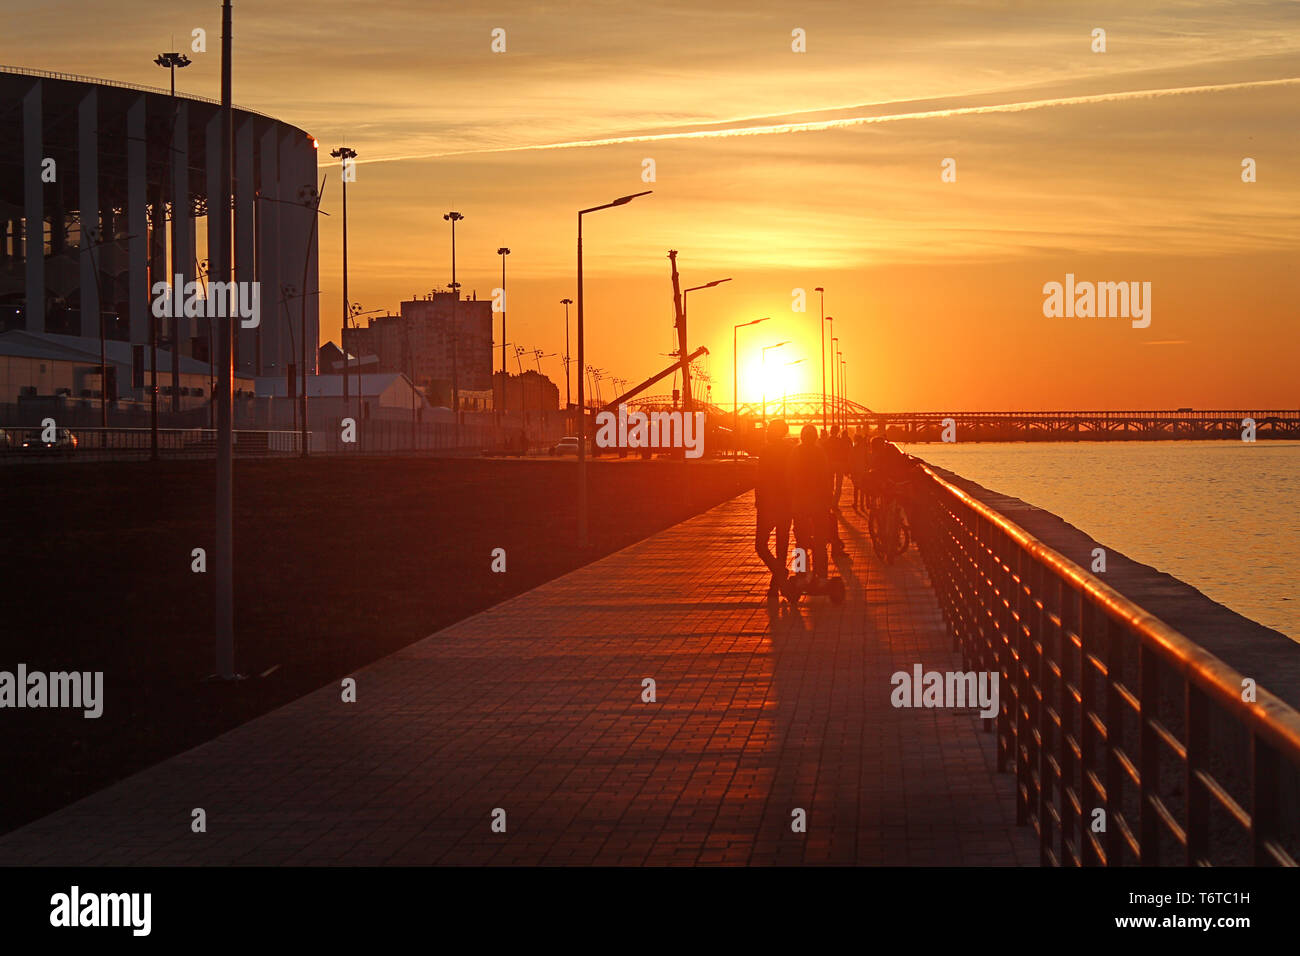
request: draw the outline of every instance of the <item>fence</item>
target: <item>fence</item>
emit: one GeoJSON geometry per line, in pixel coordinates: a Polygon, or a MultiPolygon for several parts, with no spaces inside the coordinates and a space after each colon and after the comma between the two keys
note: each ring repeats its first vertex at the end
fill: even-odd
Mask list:
{"type": "MultiPolygon", "coordinates": [[[[553,443],[535,436],[525,444],[514,431],[481,424],[430,423],[366,420],[356,425],[349,437],[339,426],[307,431],[307,448],[311,455],[446,455],[491,452],[518,455],[545,453],[553,443]]],[[[40,439],[47,430],[39,426],[4,426],[0,428],[0,462],[11,464],[53,460],[134,461],[149,460],[153,454],[153,437],[149,427],[54,427],[55,440],[50,448],[40,439]]],[[[301,454],[302,434],[290,429],[238,429],[233,432],[235,457],[291,457],[301,454]]],[[[159,428],[157,434],[158,458],[215,458],[217,434],[212,428],[159,428]]]]}
{"type": "Polygon", "coordinates": [[[999,673],[1000,709],[995,719],[998,767],[1016,775],[1017,820],[1036,829],[1043,863],[1058,865],[1295,865],[1300,855],[1300,713],[1260,687],[1248,701],[1244,676],[927,467],[919,466],[908,506],[909,520],[946,620],[968,668],[999,673]]]}

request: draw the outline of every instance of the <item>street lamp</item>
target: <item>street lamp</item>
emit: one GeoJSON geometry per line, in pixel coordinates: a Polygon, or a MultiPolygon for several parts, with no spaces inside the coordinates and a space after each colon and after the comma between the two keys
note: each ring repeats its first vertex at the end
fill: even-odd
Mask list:
{"type": "Polygon", "coordinates": [[[832,345],[831,364],[832,381],[831,390],[831,419],[833,424],[838,424],[838,401],[837,380],[836,374],[838,362],[838,346],[837,348],[838,337],[832,335],[831,340],[832,345]]]}
{"type": "MultiPolygon", "coordinates": [[[[788,382],[785,376],[783,377],[782,419],[786,418],[787,414],[786,403],[788,387],[788,382]]],[[[788,363],[784,363],[784,367],[788,368],[795,365],[801,364],[805,359],[801,358],[788,363]]]]}
{"type": "Polygon", "coordinates": [[[841,410],[841,423],[842,431],[847,428],[848,423],[847,375],[847,359],[843,357],[841,352],[840,366],[841,410]]]}
{"type": "MultiPolygon", "coordinates": [[[[501,256],[502,276],[502,306],[501,310],[502,346],[502,369],[503,383],[507,374],[505,345],[506,339],[506,257],[512,251],[507,247],[498,247],[497,254],[501,256]]],[[[501,423],[504,427],[506,407],[506,392],[503,384],[500,418],[501,423]]]]}
{"type": "Polygon", "coordinates": [[[822,392],[823,433],[827,425],[827,412],[826,377],[825,370],[826,366],[825,349],[825,324],[827,320],[824,309],[824,287],[815,287],[814,291],[820,292],[820,308],[821,320],[819,324],[821,335],[821,368],[822,392]]]}
{"type": "Polygon", "coordinates": [[[736,324],[733,328],[733,435],[732,439],[733,447],[733,461],[738,461],[738,446],[739,442],[738,421],[738,377],[737,350],[738,328],[755,325],[770,319],[770,317],[764,317],[747,322],[736,324]]]}
{"type": "MultiPolygon", "coordinates": [[[[362,361],[360,335],[360,327],[357,320],[362,316],[374,314],[387,310],[381,309],[363,310],[361,304],[353,302],[349,306],[349,312],[354,332],[355,350],[357,354],[357,405],[356,422],[360,422],[362,418],[363,391],[362,378],[362,361]]],[[[346,411],[347,354],[344,349],[344,357],[345,409],[346,411]]]]}
{"type": "MultiPolygon", "coordinates": [[[[300,186],[297,192],[297,202],[261,195],[260,190],[254,192],[254,202],[262,201],[307,207],[312,210],[312,223],[304,253],[303,278],[302,289],[306,289],[311,255],[319,216],[329,214],[319,210],[328,176],[323,176],[319,190],[313,183],[300,186]]],[[[301,386],[299,395],[300,417],[300,457],[308,458],[307,387],[307,355],[306,312],[308,295],[319,294],[304,292],[301,296],[300,328],[301,332],[299,369],[301,386]]]]}
{"type": "Polygon", "coordinates": [[[566,385],[566,418],[571,405],[570,382],[570,360],[569,325],[569,307],[573,301],[567,297],[559,301],[565,306],[565,351],[563,361],[565,371],[566,385]]]}
{"type": "Polygon", "coordinates": [[[443,215],[443,220],[451,222],[452,284],[453,297],[451,328],[452,362],[452,398],[456,429],[456,443],[458,448],[460,443],[460,412],[458,382],[458,344],[457,309],[459,298],[459,286],[456,280],[455,223],[462,220],[464,216],[456,211],[451,211],[443,215]]]}
{"type": "Polygon", "coordinates": [[[765,368],[766,360],[766,353],[771,350],[789,344],[789,339],[763,348],[762,351],[762,364],[763,372],[762,376],[763,380],[762,387],[762,414],[761,418],[764,428],[766,427],[766,398],[765,394],[766,382],[765,368]]]}
{"type": "MultiPolygon", "coordinates": [[[[643,191],[639,193],[624,196],[605,204],[578,210],[577,218],[577,327],[578,349],[577,361],[580,369],[585,368],[585,347],[582,218],[585,214],[627,204],[634,199],[651,193],[653,191],[643,191]]],[[[579,415],[578,440],[578,547],[585,548],[588,543],[587,526],[588,522],[587,505],[585,429],[585,415],[583,381],[579,376],[578,391],[578,411],[579,415]]]]}
{"type": "MultiPolygon", "coordinates": [[[[343,274],[343,313],[340,343],[343,345],[349,320],[351,316],[351,308],[348,289],[348,244],[347,203],[348,163],[357,157],[356,151],[346,146],[342,146],[331,151],[330,155],[335,158],[339,158],[341,164],[343,233],[342,252],[343,274]]],[[[349,396],[348,369],[348,355],[345,345],[342,350],[344,365],[342,376],[342,389],[343,407],[345,414],[349,396]]],[[[360,389],[360,356],[358,351],[358,389],[360,389]]]]}
{"type": "MultiPolygon", "coordinates": [[[[191,65],[191,61],[184,53],[169,52],[158,55],[153,62],[160,67],[168,69],[170,77],[170,120],[168,136],[168,161],[164,164],[162,193],[159,197],[158,208],[165,208],[165,192],[170,183],[173,165],[177,111],[175,91],[175,70],[191,65]]],[[[172,412],[179,412],[179,316],[172,316],[168,328],[168,335],[170,339],[172,375],[172,412]]],[[[151,400],[151,459],[156,460],[158,456],[156,406],[156,373],[151,371],[152,387],[155,393],[151,400]]],[[[157,357],[155,332],[151,346],[151,362],[157,357]]],[[[165,280],[170,284],[173,278],[173,270],[169,270],[165,280]]],[[[177,217],[173,217],[173,243],[175,243],[175,233],[177,217]]],[[[165,213],[161,213],[158,222],[165,223],[165,213]]],[[[157,324],[151,320],[151,330],[157,324]]]]}
{"type": "Polygon", "coordinates": [[[682,294],[683,317],[684,319],[688,316],[687,303],[687,295],[692,291],[711,288],[732,280],[728,277],[685,289],[682,294]]]}
{"type": "Polygon", "coordinates": [[[106,352],[106,336],[103,317],[103,300],[99,270],[95,262],[94,249],[100,246],[112,244],[134,238],[134,234],[113,239],[104,239],[98,226],[87,229],[86,251],[90,258],[90,264],[96,287],[100,354],[101,428],[108,428],[107,417],[108,378],[106,352]]]}

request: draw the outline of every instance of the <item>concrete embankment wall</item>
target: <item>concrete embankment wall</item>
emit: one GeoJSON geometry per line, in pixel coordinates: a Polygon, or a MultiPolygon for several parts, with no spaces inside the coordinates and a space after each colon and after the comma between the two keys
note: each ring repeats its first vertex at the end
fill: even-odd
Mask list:
{"type": "Polygon", "coordinates": [[[1128,598],[1292,706],[1300,710],[1300,645],[1281,633],[1253,621],[1206,596],[1196,588],[1168,574],[1131,559],[1050,512],[986,488],[946,470],[930,465],[936,473],[1009,519],[1037,539],[1086,570],[1093,564],[1092,549],[1103,546],[1106,552],[1106,571],[1096,576],[1128,598]]]}

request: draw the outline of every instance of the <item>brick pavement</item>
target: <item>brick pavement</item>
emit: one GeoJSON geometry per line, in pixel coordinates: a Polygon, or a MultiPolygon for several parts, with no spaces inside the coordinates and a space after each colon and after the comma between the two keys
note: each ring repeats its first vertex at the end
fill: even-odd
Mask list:
{"type": "Polygon", "coordinates": [[[861,518],[845,514],[847,603],[837,608],[816,597],[795,611],[771,612],[763,600],[767,573],[752,553],[752,496],[745,495],[424,639],[355,673],[358,702],[346,704],[333,684],[1,838],[0,864],[616,864],[782,864],[1037,865],[1037,850],[1029,830],[1015,827],[1012,780],[995,773],[992,740],[971,712],[891,708],[889,675],[919,662],[928,670],[960,670],[915,550],[889,568],[871,556],[861,518]],[[190,832],[191,808],[207,813],[207,833],[190,832]],[[657,702],[642,702],[642,679],[656,681],[657,702]],[[790,829],[795,808],[806,810],[807,833],[790,829]],[[491,832],[493,809],[505,810],[506,833],[491,832]]]}

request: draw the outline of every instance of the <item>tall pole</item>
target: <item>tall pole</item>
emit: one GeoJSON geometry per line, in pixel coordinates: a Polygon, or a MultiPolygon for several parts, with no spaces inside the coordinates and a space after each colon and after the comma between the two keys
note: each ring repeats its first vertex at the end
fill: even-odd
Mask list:
{"type": "MultiPolygon", "coordinates": [[[[323,176],[319,190],[312,187],[303,187],[303,195],[310,189],[315,193],[311,227],[304,259],[300,326],[300,376],[301,386],[299,390],[300,418],[300,432],[301,457],[308,457],[307,381],[307,321],[306,317],[307,287],[312,244],[315,240],[320,205],[327,179],[323,176]]],[[[343,350],[345,361],[343,382],[347,382],[346,350],[343,350]]]]}
{"type": "Polygon", "coordinates": [[[502,303],[501,318],[502,340],[502,400],[500,412],[501,426],[505,426],[506,400],[506,387],[507,377],[505,345],[507,332],[506,315],[508,304],[506,290],[506,258],[511,252],[509,247],[498,247],[497,253],[501,256],[502,276],[502,303]]]}
{"type": "Polygon", "coordinates": [[[569,331],[569,306],[573,302],[569,298],[565,298],[560,301],[565,307],[565,349],[564,364],[566,383],[566,417],[571,405],[570,380],[570,367],[571,361],[569,331]]]}
{"type": "MultiPolygon", "coordinates": [[[[582,218],[584,214],[628,203],[633,199],[648,194],[653,191],[645,191],[621,197],[609,203],[579,210],[577,214],[577,281],[577,310],[578,362],[580,371],[585,368],[585,347],[582,218]]],[[[578,547],[585,548],[588,543],[587,487],[586,480],[587,474],[585,436],[585,414],[583,380],[580,375],[578,390],[579,421],[578,436],[578,547]]]]}
{"type": "Polygon", "coordinates": [[[837,424],[837,400],[838,393],[836,388],[837,382],[836,372],[837,364],[836,358],[838,337],[832,335],[831,340],[832,345],[831,350],[831,424],[837,424]]]}
{"type": "Polygon", "coordinates": [[[579,211],[577,221],[577,331],[578,348],[577,359],[579,369],[577,402],[578,424],[577,432],[578,446],[578,508],[577,535],[579,548],[587,548],[588,540],[587,515],[587,485],[584,371],[586,367],[585,360],[583,257],[582,217],[583,212],[579,211]]]}
{"type": "Polygon", "coordinates": [[[733,450],[732,454],[733,462],[738,462],[738,446],[739,442],[738,421],[738,369],[737,365],[738,347],[738,330],[740,326],[736,324],[733,328],[733,419],[732,440],[733,450]]]}
{"type": "Polygon", "coordinates": [[[820,312],[821,318],[819,325],[821,336],[821,364],[823,432],[826,432],[827,422],[826,366],[825,349],[825,332],[826,318],[824,308],[824,287],[816,287],[814,291],[820,292],[820,312]]]}
{"type": "Polygon", "coordinates": [[[451,223],[452,281],[451,285],[453,297],[451,324],[452,364],[452,399],[455,424],[456,446],[460,446],[460,415],[458,373],[458,336],[457,315],[459,296],[459,286],[456,279],[456,262],[455,229],[456,222],[465,218],[460,212],[452,211],[445,214],[443,218],[451,223]]]}
{"type": "MultiPolygon", "coordinates": [[[[223,316],[218,317],[219,328],[218,345],[221,351],[218,379],[215,533],[216,678],[224,680],[235,680],[233,620],[233,436],[232,403],[233,359],[230,299],[227,295],[223,316]]],[[[232,0],[222,0],[221,88],[219,189],[214,222],[217,241],[212,261],[216,264],[215,280],[230,282],[232,117],[232,0]]]]}

